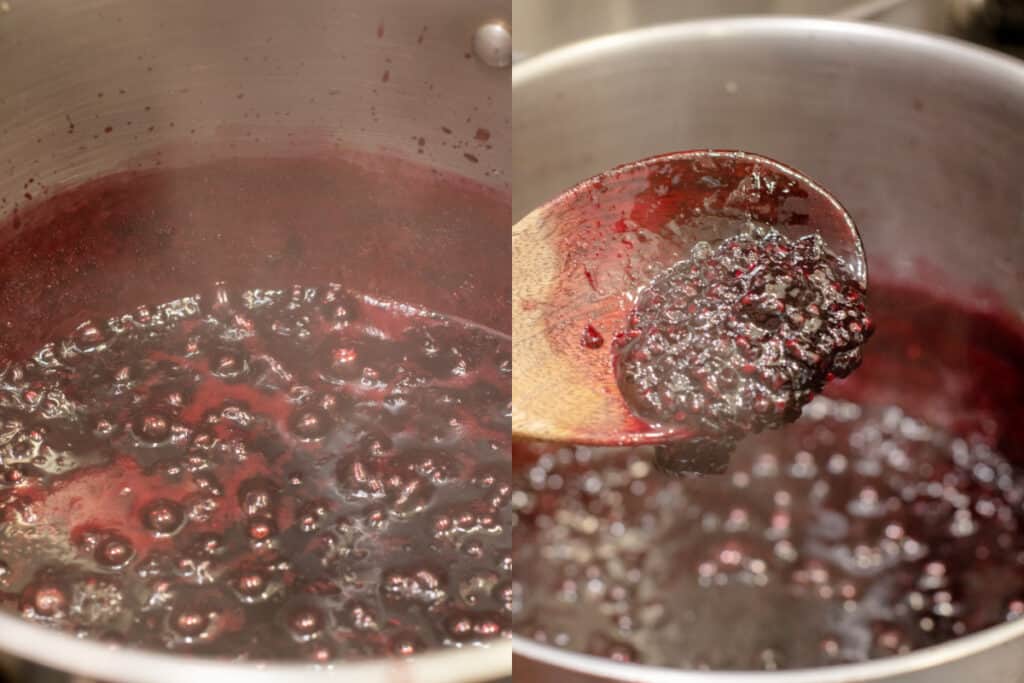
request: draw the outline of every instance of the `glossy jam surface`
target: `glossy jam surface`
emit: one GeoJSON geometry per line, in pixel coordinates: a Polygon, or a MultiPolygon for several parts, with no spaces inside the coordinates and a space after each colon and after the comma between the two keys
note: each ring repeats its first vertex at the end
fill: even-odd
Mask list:
{"type": "Polygon", "coordinates": [[[1024,342],[1019,324],[998,312],[976,310],[905,286],[878,284],[872,285],[872,310],[879,330],[866,349],[863,366],[807,405],[797,423],[740,441],[727,474],[679,480],[656,472],[650,451],[515,444],[520,492],[513,498],[519,517],[514,539],[516,567],[515,630],[525,636],[561,647],[614,659],[683,668],[738,669],[784,669],[860,661],[910,651],[1024,616],[1024,342]]]}
{"type": "Polygon", "coordinates": [[[82,323],[73,334],[41,347],[29,357],[0,364],[0,605],[30,620],[85,636],[155,648],[253,659],[302,658],[317,660],[411,654],[439,646],[480,643],[505,634],[508,625],[511,571],[509,430],[512,356],[507,336],[399,303],[367,297],[334,285],[241,291],[213,284],[192,296],[82,323]]]}
{"type": "Polygon", "coordinates": [[[498,330],[510,330],[510,244],[502,232],[512,219],[508,194],[469,179],[396,157],[352,152],[312,156],[227,158],[196,165],[126,170],[66,188],[0,220],[0,358],[21,359],[49,341],[68,335],[85,319],[107,319],[138,306],[170,301],[195,293],[196,289],[222,280],[242,289],[288,287],[295,283],[339,282],[359,292],[396,301],[414,302],[439,313],[455,315],[498,330]]]}
{"type": "Polygon", "coordinates": [[[793,241],[771,228],[736,235],[715,244],[699,241],[687,258],[661,273],[640,294],[626,330],[617,338],[615,363],[619,388],[630,407],[648,422],[686,424],[699,434],[725,441],[793,421],[810,398],[834,377],[845,377],[861,363],[861,346],[872,331],[860,285],[846,275],[844,264],[827,250],[819,236],[812,234],[793,241]]]}

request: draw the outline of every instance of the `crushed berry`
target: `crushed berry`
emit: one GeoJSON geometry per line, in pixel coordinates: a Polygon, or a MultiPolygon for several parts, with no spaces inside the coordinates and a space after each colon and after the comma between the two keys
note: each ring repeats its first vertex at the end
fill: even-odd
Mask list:
{"type": "Polygon", "coordinates": [[[604,336],[595,328],[593,324],[587,324],[581,336],[581,346],[590,349],[597,349],[604,345],[604,336]]]}
{"type": "Polygon", "coordinates": [[[687,257],[659,275],[640,295],[625,331],[616,337],[614,348],[618,386],[629,406],[640,416],[654,423],[688,425],[703,437],[715,439],[728,451],[738,437],[796,420],[802,407],[831,379],[846,376],[861,363],[861,347],[873,331],[862,287],[816,233],[792,240],[773,229],[757,228],[714,244],[698,242],[687,257]]]}

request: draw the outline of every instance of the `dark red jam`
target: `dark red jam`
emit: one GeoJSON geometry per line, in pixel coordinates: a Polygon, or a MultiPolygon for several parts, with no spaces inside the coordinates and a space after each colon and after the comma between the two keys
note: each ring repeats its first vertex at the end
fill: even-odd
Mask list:
{"type": "Polygon", "coordinates": [[[193,296],[133,310],[109,319],[82,322],[76,331],[0,368],[0,604],[25,618],[84,636],[156,648],[256,659],[293,658],[329,659],[411,654],[437,646],[481,643],[507,632],[511,573],[509,442],[512,356],[507,336],[396,302],[377,300],[335,285],[240,291],[216,284],[193,296]]]}
{"type": "Polygon", "coordinates": [[[738,437],[796,420],[802,407],[832,378],[848,376],[861,362],[861,347],[874,328],[867,314],[862,287],[849,276],[847,267],[827,250],[818,234],[791,240],[773,229],[757,229],[715,243],[697,242],[688,257],[658,275],[649,286],[641,290],[626,330],[616,338],[615,363],[619,388],[630,407],[643,419],[656,423],[684,424],[711,441],[730,447],[738,437]]]}

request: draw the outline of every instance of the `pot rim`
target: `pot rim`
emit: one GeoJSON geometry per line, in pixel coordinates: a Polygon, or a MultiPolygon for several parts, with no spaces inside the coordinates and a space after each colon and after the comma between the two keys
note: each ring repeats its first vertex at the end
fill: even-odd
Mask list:
{"type": "MultiPolygon", "coordinates": [[[[836,20],[804,17],[755,17],[751,16],[708,19],[664,24],[586,39],[526,59],[514,66],[512,72],[513,91],[561,70],[648,46],[697,39],[737,39],[780,36],[825,40],[856,39],[920,53],[940,61],[954,59],[964,65],[1011,83],[1017,81],[1024,88],[1024,63],[1001,53],[957,39],[912,30],[836,20]]],[[[987,651],[1024,636],[1024,618],[990,627],[974,633],[908,653],[858,663],[774,671],[696,671],[616,662],[606,658],[574,652],[513,635],[512,648],[515,655],[567,670],[603,678],[646,683],[839,683],[878,681],[936,667],[987,651]]]]}
{"type": "Polygon", "coordinates": [[[814,39],[861,38],[921,51],[939,57],[955,57],[965,64],[981,69],[991,69],[996,75],[1024,82],[1024,61],[985,47],[956,38],[917,30],[833,19],[796,16],[761,16],[751,15],[666,23],[589,38],[523,59],[512,67],[512,88],[524,86],[550,72],[647,45],[699,38],[734,39],[742,35],[763,37],[774,36],[800,37],[814,39]]]}
{"type": "Polygon", "coordinates": [[[226,660],[182,654],[171,654],[77,638],[68,633],[48,629],[6,613],[0,613],[0,631],[3,635],[3,651],[62,671],[116,683],[165,683],[169,681],[198,681],[215,680],[219,683],[321,682],[338,681],[340,676],[359,681],[414,681],[418,683],[449,683],[453,681],[485,681],[509,675],[511,668],[511,642],[504,638],[486,645],[433,650],[407,659],[377,659],[349,662],[338,660],[324,665],[226,660]]]}

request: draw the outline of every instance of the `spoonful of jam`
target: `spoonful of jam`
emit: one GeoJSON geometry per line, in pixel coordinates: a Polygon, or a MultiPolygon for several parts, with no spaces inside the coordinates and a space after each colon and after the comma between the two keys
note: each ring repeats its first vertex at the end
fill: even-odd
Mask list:
{"type": "Polygon", "coordinates": [[[862,245],[853,221],[839,203],[813,180],[778,162],[746,152],[703,150],[667,154],[628,164],[586,180],[522,219],[513,229],[513,432],[516,437],[584,444],[675,444],[667,450],[683,469],[701,468],[700,460],[729,450],[742,435],[780,426],[799,417],[801,407],[832,378],[846,376],[860,364],[861,347],[873,330],[864,302],[868,276],[862,245]]]}

